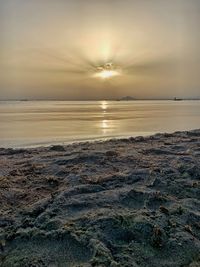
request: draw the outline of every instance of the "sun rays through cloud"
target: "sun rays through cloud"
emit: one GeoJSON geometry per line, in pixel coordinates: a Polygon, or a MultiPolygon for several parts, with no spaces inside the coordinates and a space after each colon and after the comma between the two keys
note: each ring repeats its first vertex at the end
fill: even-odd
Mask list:
{"type": "Polygon", "coordinates": [[[49,97],[53,98],[57,96],[68,99],[94,99],[117,97],[124,95],[131,95],[142,98],[167,98],[180,93],[186,96],[197,96],[199,92],[199,72],[200,68],[199,49],[200,37],[198,29],[200,4],[195,0],[166,2],[164,6],[161,1],[116,1],[114,6],[111,1],[61,1],[49,1],[48,5],[40,1],[7,0],[0,3],[0,8],[3,12],[0,21],[4,28],[3,42],[0,42],[0,71],[0,97],[7,98],[15,98],[19,95],[32,98],[49,97]]]}

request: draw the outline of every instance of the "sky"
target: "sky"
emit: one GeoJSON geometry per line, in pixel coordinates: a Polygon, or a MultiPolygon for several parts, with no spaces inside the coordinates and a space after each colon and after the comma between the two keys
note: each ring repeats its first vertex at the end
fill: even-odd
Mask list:
{"type": "Polygon", "coordinates": [[[0,99],[49,99],[72,100],[115,99],[128,95],[137,98],[154,99],[180,97],[185,98],[200,97],[200,0],[194,0],[94,0],[0,0],[0,99]],[[105,79],[96,74],[106,69],[109,62],[109,69],[116,71],[118,75],[105,79]]]}

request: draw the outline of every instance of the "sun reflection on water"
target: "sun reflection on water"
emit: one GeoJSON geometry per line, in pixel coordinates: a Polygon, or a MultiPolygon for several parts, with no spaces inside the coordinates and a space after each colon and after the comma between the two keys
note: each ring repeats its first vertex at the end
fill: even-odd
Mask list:
{"type": "Polygon", "coordinates": [[[108,106],[108,102],[106,101],[101,101],[101,104],[100,105],[102,110],[105,112],[108,106]]]}
{"type": "Polygon", "coordinates": [[[106,134],[108,130],[109,127],[108,120],[102,120],[101,125],[101,127],[103,134],[106,134]]]}
{"type": "Polygon", "coordinates": [[[103,114],[103,117],[100,123],[100,129],[101,129],[103,134],[106,134],[108,130],[109,126],[109,122],[106,118],[106,115],[108,106],[108,102],[104,100],[105,101],[101,101],[100,106],[101,110],[103,114]]]}

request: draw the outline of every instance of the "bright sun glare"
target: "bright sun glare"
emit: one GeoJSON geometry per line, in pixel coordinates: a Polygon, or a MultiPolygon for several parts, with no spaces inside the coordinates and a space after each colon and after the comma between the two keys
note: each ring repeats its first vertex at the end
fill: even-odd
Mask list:
{"type": "Polygon", "coordinates": [[[103,70],[95,74],[95,77],[98,77],[103,79],[107,79],[112,77],[120,75],[119,74],[119,72],[114,70],[103,70]]]}
{"type": "Polygon", "coordinates": [[[98,67],[97,66],[97,71],[94,75],[94,77],[100,78],[103,79],[107,79],[117,76],[121,75],[119,74],[121,73],[117,70],[115,68],[112,63],[106,63],[105,65],[98,67]]]}

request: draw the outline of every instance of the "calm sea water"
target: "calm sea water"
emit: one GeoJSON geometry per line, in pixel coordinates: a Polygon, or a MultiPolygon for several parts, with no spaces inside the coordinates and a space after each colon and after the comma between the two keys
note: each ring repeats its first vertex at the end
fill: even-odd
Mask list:
{"type": "Polygon", "coordinates": [[[87,140],[101,139],[115,137],[120,137],[144,135],[148,135],[160,132],[171,132],[179,130],[188,130],[200,128],[200,101],[87,101],[20,101],[0,101],[0,147],[27,147],[87,140]]]}

